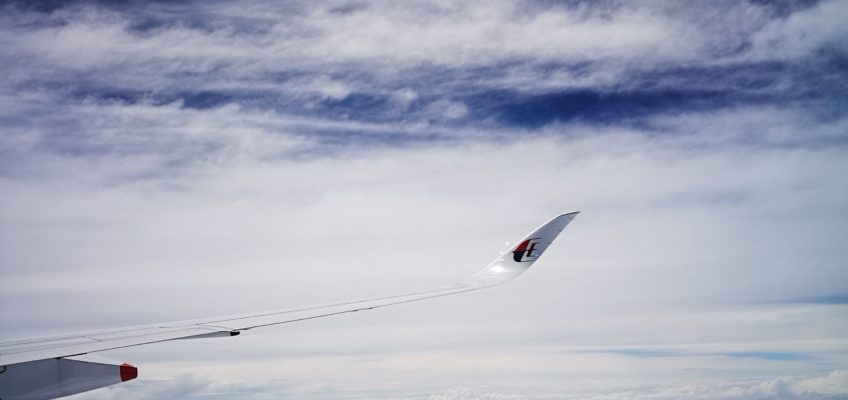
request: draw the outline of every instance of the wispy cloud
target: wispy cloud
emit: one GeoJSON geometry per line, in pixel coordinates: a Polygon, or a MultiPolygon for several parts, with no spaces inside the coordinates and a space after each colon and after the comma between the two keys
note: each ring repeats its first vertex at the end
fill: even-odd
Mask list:
{"type": "Polygon", "coordinates": [[[41,13],[7,4],[3,25],[6,53],[3,66],[8,96],[39,90],[72,101],[87,99],[170,102],[181,99],[187,107],[207,108],[234,102],[249,107],[344,119],[435,124],[454,123],[458,117],[475,124],[487,121],[487,115],[504,109],[545,115],[536,125],[556,121],[570,113],[607,122],[648,113],[732,107],[747,104],[808,102],[831,109],[845,101],[838,59],[844,56],[838,1],[805,7],[786,15],[786,7],[732,2],[685,5],[590,3],[577,4],[492,2],[483,4],[449,3],[275,4],[262,2],[245,8],[213,2],[181,5],[156,4],[122,7],[77,3],[41,13]],[[398,92],[415,93],[414,99],[398,102],[398,92]]]}

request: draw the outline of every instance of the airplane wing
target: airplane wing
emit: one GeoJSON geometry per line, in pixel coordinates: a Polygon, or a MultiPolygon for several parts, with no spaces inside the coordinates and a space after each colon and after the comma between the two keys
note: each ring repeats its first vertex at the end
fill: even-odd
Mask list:
{"type": "Polygon", "coordinates": [[[87,354],[113,349],[173,340],[225,336],[232,336],[257,328],[294,322],[462,293],[496,286],[511,280],[528,269],[579,212],[573,212],[555,217],[523,238],[508,252],[504,253],[483,269],[460,282],[439,289],[296,309],[278,310],[106,330],[27,340],[0,342],[0,399],[48,399],[65,396],[133,379],[137,376],[137,369],[129,364],[113,365],[107,363],[90,361],[87,354]]]}

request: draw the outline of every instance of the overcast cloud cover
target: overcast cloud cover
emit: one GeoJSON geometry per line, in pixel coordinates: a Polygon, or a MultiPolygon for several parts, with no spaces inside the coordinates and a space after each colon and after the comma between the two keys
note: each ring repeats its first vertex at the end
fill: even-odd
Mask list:
{"type": "Polygon", "coordinates": [[[560,212],[583,211],[532,271],[504,287],[471,294],[257,331],[230,339],[184,341],[102,353],[140,366],[139,380],[78,396],[82,399],[317,398],[502,399],[842,399],[848,395],[848,11],[845,1],[734,1],[574,1],[90,2],[6,2],[0,13],[0,337],[13,338],[327,302],[441,286],[478,270],[510,242],[560,212]]]}

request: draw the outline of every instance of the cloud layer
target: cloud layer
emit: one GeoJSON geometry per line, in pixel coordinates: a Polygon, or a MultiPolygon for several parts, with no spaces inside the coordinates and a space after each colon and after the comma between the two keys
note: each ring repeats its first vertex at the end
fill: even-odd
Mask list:
{"type": "Polygon", "coordinates": [[[494,2],[255,2],[113,3],[87,1],[4,4],[0,16],[0,130],[0,280],[0,337],[29,336],[348,299],[437,286],[464,277],[495,257],[498,251],[552,215],[577,209],[584,212],[528,276],[489,293],[277,329],[237,340],[171,344],[115,352],[114,357],[142,364],[139,383],[86,395],[92,398],[280,397],[421,398],[837,398],[845,395],[846,247],[848,186],[842,176],[848,166],[845,4],[841,2],[494,2]]]}

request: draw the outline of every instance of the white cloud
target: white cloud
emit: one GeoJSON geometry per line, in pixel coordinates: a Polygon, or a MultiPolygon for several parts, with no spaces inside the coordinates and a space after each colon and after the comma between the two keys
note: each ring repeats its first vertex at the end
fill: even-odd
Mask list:
{"type": "Polygon", "coordinates": [[[336,81],[327,76],[323,76],[311,82],[308,86],[322,95],[327,98],[338,100],[344,99],[346,97],[351,93],[351,89],[343,82],[336,81]]]}
{"type": "Polygon", "coordinates": [[[770,16],[767,6],[734,3],[685,5],[639,4],[543,6],[507,1],[479,3],[457,2],[423,3],[369,3],[350,12],[337,12],[336,4],[304,4],[292,7],[263,2],[235,8],[224,4],[199,4],[208,20],[204,28],[193,27],[190,19],[143,31],[133,31],[134,18],[161,18],[174,14],[154,5],[142,9],[139,16],[91,6],[67,6],[43,18],[50,23],[20,24],[16,20],[38,19],[9,5],[0,26],[5,56],[2,69],[8,85],[74,79],[126,89],[164,91],[237,89],[278,91],[297,96],[316,91],[329,98],[342,98],[357,89],[391,92],[422,65],[456,69],[510,64],[508,77],[468,76],[481,85],[512,84],[515,89],[526,89],[543,86],[568,87],[592,84],[615,85],[628,83],[628,71],[676,66],[730,64],[734,62],[780,60],[812,54],[823,46],[839,48],[845,9],[840,2],[828,2],[777,20],[770,16]],[[592,63],[592,68],[578,71],[563,69],[547,71],[546,64],[571,65],[592,63]],[[326,77],[330,71],[357,71],[358,75],[326,77]],[[295,78],[287,84],[272,81],[291,72],[295,78]],[[299,7],[297,14],[279,8],[299,7]]]}
{"type": "Polygon", "coordinates": [[[411,102],[415,101],[418,97],[418,93],[410,88],[403,88],[393,92],[392,98],[399,106],[404,108],[408,107],[411,102]]]}
{"type": "Polygon", "coordinates": [[[428,397],[428,400],[460,400],[483,399],[490,400],[513,399],[527,399],[527,396],[517,395],[509,395],[494,393],[482,393],[469,388],[459,387],[461,388],[454,388],[446,390],[444,393],[436,395],[432,395],[428,397]]]}
{"type": "Polygon", "coordinates": [[[804,396],[808,396],[817,394],[837,396],[843,396],[848,395],[848,371],[839,370],[831,372],[828,376],[822,377],[818,377],[814,378],[789,380],[790,391],[797,395],[804,396]]]}
{"type": "Polygon", "coordinates": [[[329,54],[339,58],[353,60],[381,60],[397,62],[421,62],[448,65],[487,64],[498,58],[518,58],[531,57],[563,59],[600,58],[607,56],[658,55],[665,57],[686,57],[677,42],[679,26],[671,26],[670,21],[659,16],[628,8],[605,16],[595,15],[589,10],[555,8],[536,10],[531,6],[510,2],[468,3],[447,2],[440,4],[405,4],[379,3],[350,14],[329,13],[322,7],[314,7],[309,18],[303,20],[304,30],[318,33],[297,39],[290,45],[312,59],[329,54]]]}
{"type": "MultiPolygon", "coordinates": [[[[131,384],[72,397],[76,399],[96,400],[117,399],[170,399],[204,397],[199,390],[206,390],[215,395],[235,396],[246,399],[279,397],[320,398],[330,397],[352,399],[371,398],[445,400],[468,400],[472,399],[499,400],[582,399],[603,400],[631,399],[650,400],[695,400],[718,399],[755,400],[769,399],[780,400],[811,399],[834,400],[844,398],[848,393],[846,382],[848,371],[835,370],[823,376],[809,377],[783,377],[745,381],[713,381],[696,378],[684,381],[675,380],[666,385],[648,385],[616,380],[593,381],[589,380],[573,380],[569,383],[563,383],[555,392],[548,388],[540,388],[527,392],[517,392],[505,390],[489,390],[479,387],[460,386],[447,389],[435,389],[429,394],[401,387],[392,388],[375,396],[373,392],[345,391],[330,385],[300,385],[285,381],[264,385],[255,385],[247,383],[215,383],[189,375],[169,381],[149,382],[145,385],[131,384]]],[[[499,386],[496,382],[481,386],[499,386]]]]}
{"type": "Polygon", "coordinates": [[[751,55],[758,59],[791,59],[805,57],[821,57],[820,51],[824,49],[845,56],[848,52],[844,38],[848,36],[848,28],[844,22],[848,17],[848,9],[842,1],[825,1],[810,8],[790,15],[788,17],[771,21],[753,35],[751,55]]]}
{"type": "MultiPolygon", "coordinates": [[[[354,294],[366,296],[392,289],[364,278],[359,269],[367,267],[383,281],[414,286],[415,277],[437,285],[459,278],[486,262],[504,243],[554,213],[582,209],[584,213],[559,262],[580,267],[550,270],[551,280],[536,282],[542,292],[563,290],[558,283],[570,285],[561,302],[583,304],[602,286],[607,305],[594,303],[591,308],[659,307],[667,303],[796,299],[845,290],[839,281],[842,221],[838,210],[848,197],[848,188],[831,173],[845,163],[841,147],[759,148],[747,146],[748,130],[775,117],[771,112],[758,113],[722,114],[720,129],[701,119],[671,118],[670,129],[702,132],[685,141],[674,134],[664,141],[643,133],[584,126],[554,126],[575,137],[534,136],[497,143],[471,140],[449,146],[381,147],[300,159],[288,156],[314,147],[314,138],[302,138],[283,116],[230,107],[192,111],[173,105],[83,105],[72,110],[92,137],[89,144],[71,141],[71,146],[95,146],[94,155],[85,157],[63,151],[43,152],[41,143],[17,148],[17,167],[30,172],[4,180],[3,217],[7,231],[3,246],[10,262],[4,267],[4,281],[25,283],[4,288],[8,295],[19,296],[18,288],[59,290],[67,282],[88,290],[113,286],[153,294],[184,285],[205,291],[192,276],[202,275],[207,289],[239,282],[249,285],[269,284],[237,300],[210,300],[234,313],[256,304],[282,305],[304,294],[298,290],[278,302],[273,285],[320,286],[320,281],[356,279],[362,284],[354,294]],[[466,238],[468,249],[444,264],[435,252],[398,267],[391,261],[443,247],[447,231],[466,238]],[[404,223],[384,261],[361,264],[400,220],[404,223]],[[37,284],[26,284],[68,269],[87,272],[37,284]],[[737,139],[711,144],[713,131],[737,139]],[[253,272],[247,275],[231,265],[241,265],[253,272]],[[93,272],[98,280],[83,278],[93,272]]],[[[807,135],[830,135],[831,125],[807,126],[807,135]]],[[[70,323],[64,310],[49,311],[61,324],[70,323]]],[[[49,133],[61,125],[61,119],[38,129],[49,133]]],[[[315,292],[301,302],[331,300],[315,292]]],[[[135,311],[157,320],[157,309],[140,310],[135,311]]],[[[182,311],[204,313],[200,302],[182,311]]]]}
{"type": "Polygon", "coordinates": [[[438,100],[428,105],[426,113],[434,116],[438,118],[457,119],[465,117],[469,113],[468,109],[464,103],[460,101],[454,101],[442,99],[443,100],[438,100]]]}

